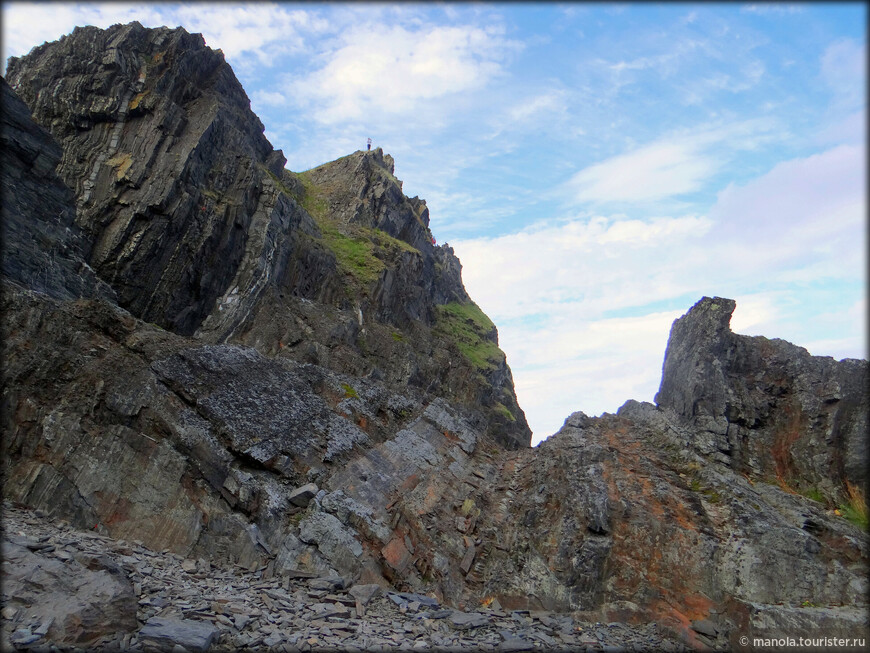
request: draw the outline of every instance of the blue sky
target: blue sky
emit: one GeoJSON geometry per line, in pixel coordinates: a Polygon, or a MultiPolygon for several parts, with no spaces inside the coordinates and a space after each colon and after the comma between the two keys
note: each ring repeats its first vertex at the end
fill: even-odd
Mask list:
{"type": "Polygon", "coordinates": [[[651,401],[658,387],[670,324],[704,294],[737,299],[732,327],[739,333],[785,338],[817,355],[866,358],[866,7],[863,3],[741,4],[480,3],[412,4],[337,3],[3,4],[3,61],[88,23],[102,27],[138,19],[145,26],[182,26],[223,51],[246,90],[272,144],[287,155],[289,170],[301,171],[363,148],[367,137],[393,155],[406,193],[427,199],[434,235],[457,250],[468,292],[495,322],[536,442],[556,431],[571,412],[613,412],[628,398],[651,401]]]}

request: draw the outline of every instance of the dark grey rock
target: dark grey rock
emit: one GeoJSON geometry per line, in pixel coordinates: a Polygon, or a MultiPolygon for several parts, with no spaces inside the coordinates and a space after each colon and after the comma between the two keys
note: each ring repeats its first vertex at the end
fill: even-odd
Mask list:
{"type": "Polygon", "coordinates": [[[405,603],[409,603],[415,601],[423,605],[430,607],[438,607],[439,603],[438,600],[432,597],[420,594],[408,592],[388,592],[389,597],[394,600],[399,599],[405,603]]]}
{"type": "Polygon", "coordinates": [[[449,622],[457,629],[468,629],[477,628],[488,624],[491,620],[489,616],[481,613],[469,613],[454,611],[449,618],[449,622]]]}
{"type": "Polygon", "coordinates": [[[306,507],[317,494],[319,489],[315,483],[309,483],[292,491],[288,496],[288,501],[293,504],[302,507],[306,507]]]}
{"type": "Polygon", "coordinates": [[[347,592],[364,606],[366,606],[375,598],[381,595],[382,589],[378,584],[362,584],[352,586],[347,592]]]}
{"type": "Polygon", "coordinates": [[[331,591],[336,590],[342,590],[346,588],[348,584],[348,579],[341,576],[332,576],[330,577],[316,578],[309,581],[309,586],[313,589],[322,589],[331,591]]]}
{"type": "Polygon", "coordinates": [[[158,617],[151,617],[139,632],[139,639],[167,648],[177,645],[182,646],[186,649],[196,651],[207,651],[220,635],[219,629],[206,622],[182,619],[177,619],[158,617]]]}
{"type": "Polygon", "coordinates": [[[9,86],[4,78],[0,78],[0,102],[3,108],[0,129],[0,157],[0,185],[2,200],[2,239],[0,243],[0,260],[3,277],[22,286],[58,299],[75,299],[81,297],[98,297],[113,301],[115,292],[99,279],[87,263],[91,245],[74,223],[76,213],[74,195],[54,170],[62,158],[62,149],[49,133],[33,121],[30,111],[9,86]]]}
{"type": "Polygon", "coordinates": [[[695,631],[711,638],[715,639],[719,631],[716,627],[710,620],[705,619],[703,620],[696,620],[691,622],[691,628],[695,631]]]}
{"type": "Polygon", "coordinates": [[[505,639],[498,645],[497,650],[502,651],[525,651],[534,649],[534,642],[517,637],[510,637],[505,639]]]}
{"type": "Polygon", "coordinates": [[[660,388],[655,398],[658,406],[670,409],[693,426],[688,435],[697,451],[740,472],[771,476],[800,488],[814,488],[836,504],[843,502],[845,482],[865,488],[868,450],[868,362],[849,359],[837,362],[833,358],[812,356],[804,349],[781,340],[733,334],[729,323],[736,304],[732,299],[704,297],[685,315],[674,322],[668,342],[660,388]]]}
{"type": "MultiPolygon", "coordinates": [[[[52,642],[72,644],[86,644],[108,635],[132,631],[137,626],[136,613],[137,603],[131,583],[117,567],[100,565],[101,556],[93,558],[94,564],[89,568],[77,563],[67,564],[4,540],[2,549],[3,565],[3,581],[2,588],[4,604],[23,607],[34,620],[33,642],[45,636],[52,642]]],[[[23,639],[31,638],[22,631],[18,636],[23,639]]]]}

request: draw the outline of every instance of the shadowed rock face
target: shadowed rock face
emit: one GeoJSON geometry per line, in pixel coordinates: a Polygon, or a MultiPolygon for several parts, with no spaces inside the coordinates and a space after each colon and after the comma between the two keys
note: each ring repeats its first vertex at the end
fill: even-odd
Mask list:
{"type": "Polygon", "coordinates": [[[71,299],[83,296],[114,299],[115,295],[111,288],[100,280],[86,262],[90,244],[74,225],[75,213],[72,192],[54,172],[61,157],[61,149],[46,131],[33,122],[28,108],[15,94],[4,79],[0,79],[0,92],[2,96],[2,134],[3,164],[0,170],[0,184],[2,188],[2,274],[5,279],[61,299],[71,299]]]}
{"type": "Polygon", "coordinates": [[[262,124],[250,110],[248,99],[222,55],[206,47],[201,36],[164,28],[150,31],[135,23],[103,30],[92,27],[79,28],[59,41],[41,46],[22,59],[11,58],[6,78],[32,110],[36,121],[47,128],[62,146],[64,154],[57,172],[76,194],[77,223],[92,239],[91,265],[117,291],[120,304],[138,316],[180,333],[191,334],[211,310],[215,299],[227,288],[242,260],[252,227],[261,222],[290,217],[276,215],[275,197],[264,190],[266,169],[280,175],[285,160],[265,140],[262,124]]]}
{"type": "Polygon", "coordinates": [[[559,432],[534,450],[493,325],[467,297],[452,249],[432,246],[424,201],[403,196],[391,157],[379,150],[359,152],[300,174],[284,171],[223,58],[183,30],[147,30],[134,24],[102,30],[86,28],[10,63],[10,80],[63,147],[58,169],[74,194],[51,172],[60,150],[4,87],[4,163],[4,224],[2,453],[4,496],[77,525],[195,558],[235,563],[270,576],[304,571],[433,595],[446,604],[473,606],[496,599],[505,608],[575,611],[597,621],[657,621],[693,644],[738,645],[739,635],[866,633],[868,535],[832,510],[866,482],[867,362],[817,358],[786,342],[735,335],[729,329],[733,300],[703,297],[671,330],[657,405],[628,401],[616,415],[571,415],[559,432]],[[53,264],[42,277],[29,258],[53,264]],[[86,255],[119,298],[82,261],[86,255]],[[31,201],[43,184],[47,202],[31,201]],[[188,208],[208,199],[203,214],[188,208]],[[44,205],[61,218],[49,221],[44,205]]]}

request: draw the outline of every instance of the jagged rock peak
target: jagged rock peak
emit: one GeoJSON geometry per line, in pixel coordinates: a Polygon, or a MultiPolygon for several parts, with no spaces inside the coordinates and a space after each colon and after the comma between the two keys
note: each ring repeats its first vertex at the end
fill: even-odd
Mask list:
{"type": "Polygon", "coordinates": [[[432,235],[429,229],[429,212],[425,202],[417,197],[409,198],[403,194],[403,182],[395,177],[395,165],[393,157],[379,147],[370,151],[359,151],[317,167],[302,174],[304,180],[317,187],[323,200],[327,203],[332,218],[342,224],[353,224],[382,230],[393,237],[405,241],[420,251],[431,255],[433,251],[432,235]]]}
{"type": "Polygon", "coordinates": [[[848,494],[848,484],[864,488],[867,479],[866,464],[868,449],[867,415],[870,404],[868,397],[868,361],[849,359],[838,362],[829,357],[813,356],[805,349],[780,339],[733,334],[729,322],[737,303],[730,299],[704,297],[685,315],[674,322],[667,347],[660,388],[654,400],[659,407],[672,410],[683,420],[693,425],[693,445],[703,455],[742,472],[777,481],[794,489],[821,493],[834,503],[848,494]]]}
{"type": "Polygon", "coordinates": [[[685,323],[704,324],[720,329],[730,329],[730,321],[736,306],[736,301],[728,298],[704,296],[682,317],[676,321],[681,324],[685,323]]]}
{"type": "Polygon", "coordinates": [[[253,224],[271,220],[277,199],[264,191],[272,177],[283,182],[285,158],[265,139],[263,125],[250,109],[250,101],[221,53],[205,46],[202,36],[177,28],[145,28],[136,22],[107,28],[83,27],[58,41],[34,48],[27,56],[9,60],[8,82],[32,111],[35,121],[48,129],[64,150],[57,172],[75,193],[78,207],[77,223],[94,242],[89,264],[117,291],[120,304],[137,316],[183,334],[192,333],[212,309],[216,299],[227,289],[246,255],[253,224]]]}
{"type": "Polygon", "coordinates": [[[511,375],[491,322],[469,298],[461,281],[461,265],[450,248],[433,244],[425,201],[404,196],[392,157],[380,150],[357,152],[297,175],[284,169],[285,157],[270,146],[242,88],[223,56],[183,29],[147,29],[134,22],[103,30],[87,27],[10,63],[8,79],[31,109],[35,121],[48,129],[64,150],[57,171],[74,192],[78,210],[76,222],[88,239],[91,267],[116,291],[119,304],[138,318],[198,341],[245,344],[268,356],[285,356],[348,374],[378,379],[393,387],[415,386],[464,405],[493,437],[510,447],[528,447],[531,433],[516,400],[511,375]]]}

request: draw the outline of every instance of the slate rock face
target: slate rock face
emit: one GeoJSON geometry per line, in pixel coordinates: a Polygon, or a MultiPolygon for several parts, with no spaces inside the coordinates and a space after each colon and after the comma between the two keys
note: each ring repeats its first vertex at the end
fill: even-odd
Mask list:
{"type": "Polygon", "coordinates": [[[812,356],[804,349],[781,340],[735,335],[728,326],[736,304],[733,300],[705,297],[673,325],[665,358],[662,381],[655,403],[670,409],[694,427],[692,439],[695,450],[742,473],[776,479],[801,491],[816,490],[835,502],[844,499],[847,482],[858,488],[866,488],[868,447],[868,362],[812,356]]]}
{"type": "Polygon", "coordinates": [[[254,228],[273,220],[286,224],[292,209],[277,205],[275,194],[264,188],[269,175],[282,175],[284,158],[271,148],[243,90],[221,54],[206,47],[201,36],[166,28],[149,30],[135,23],[102,30],[93,27],[79,28],[56,43],[41,45],[23,59],[11,58],[6,77],[40,124],[45,126],[65,150],[58,172],[75,193],[79,211],[77,222],[92,240],[91,266],[116,289],[120,303],[139,317],[182,333],[192,333],[212,309],[215,299],[227,289],[245,255],[254,228]]]}
{"type": "Polygon", "coordinates": [[[0,78],[2,109],[0,132],[2,136],[3,164],[0,168],[0,186],[2,190],[2,273],[4,277],[23,286],[59,299],[74,299],[80,297],[99,297],[114,299],[113,290],[100,280],[86,262],[91,245],[74,224],[75,214],[74,195],[54,171],[62,155],[61,149],[48,132],[34,123],[27,107],[10,88],[5,80],[0,78]]]}

